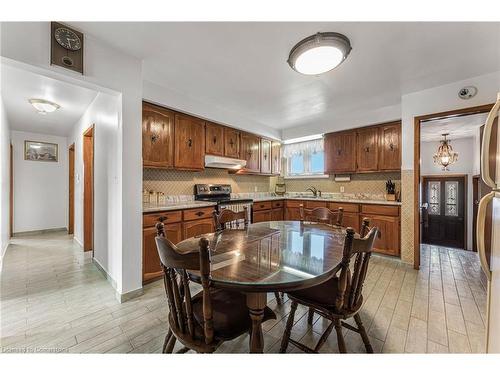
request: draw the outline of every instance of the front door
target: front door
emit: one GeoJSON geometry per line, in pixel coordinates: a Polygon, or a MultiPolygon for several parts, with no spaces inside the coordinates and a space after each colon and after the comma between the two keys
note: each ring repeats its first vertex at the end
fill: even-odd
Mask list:
{"type": "Polygon", "coordinates": [[[422,178],[422,199],[423,215],[422,241],[423,243],[464,249],[466,242],[466,182],[467,176],[428,176],[422,178]]]}

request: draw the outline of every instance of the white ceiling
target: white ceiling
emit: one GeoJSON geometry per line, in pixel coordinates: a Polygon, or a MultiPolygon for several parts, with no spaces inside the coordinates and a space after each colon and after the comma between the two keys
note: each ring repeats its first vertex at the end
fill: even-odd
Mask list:
{"type": "Polygon", "coordinates": [[[224,23],[218,22],[210,23],[76,22],[71,24],[86,33],[143,60],[144,79],[237,114],[276,129],[281,129],[328,121],[335,114],[367,108],[374,109],[399,104],[403,94],[500,70],[500,23],[310,23],[260,23],[250,22],[224,23]],[[347,60],[335,70],[320,76],[303,76],[293,71],[286,62],[290,50],[299,40],[319,31],[333,31],[342,33],[350,38],[353,49],[347,60]]]}
{"type": "Polygon", "coordinates": [[[430,121],[424,122],[421,128],[421,141],[425,142],[430,141],[438,141],[442,139],[442,134],[448,133],[447,139],[455,139],[472,137],[477,134],[478,128],[484,125],[488,114],[483,112],[482,114],[478,114],[430,121]]]}
{"type": "Polygon", "coordinates": [[[97,92],[21,69],[2,64],[1,71],[1,93],[11,130],[15,130],[62,136],[68,136],[75,123],[79,120],[96,96],[97,92]],[[31,97],[48,100],[60,104],[60,108],[54,112],[43,115],[38,113],[28,101],[31,97]]]}

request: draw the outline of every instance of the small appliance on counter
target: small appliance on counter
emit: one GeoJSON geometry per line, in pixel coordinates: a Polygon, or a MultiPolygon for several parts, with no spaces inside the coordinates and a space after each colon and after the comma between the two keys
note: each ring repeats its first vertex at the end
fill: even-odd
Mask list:
{"type": "Polygon", "coordinates": [[[217,203],[216,209],[218,213],[223,209],[229,209],[235,212],[239,212],[243,211],[245,206],[247,207],[247,211],[249,216],[248,220],[251,222],[251,212],[253,199],[247,198],[231,198],[231,185],[221,184],[196,184],[194,187],[195,200],[202,201],[209,201],[217,203]]]}
{"type": "Polygon", "coordinates": [[[279,196],[281,196],[285,195],[286,191],[286,187],[284,177],[279,176],[275,185],[275,194],[279,196]]]}

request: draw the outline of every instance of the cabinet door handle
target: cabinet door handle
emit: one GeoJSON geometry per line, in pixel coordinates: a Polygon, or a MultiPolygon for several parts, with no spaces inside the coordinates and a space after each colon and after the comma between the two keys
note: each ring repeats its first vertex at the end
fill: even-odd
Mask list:
{"type": "Polygon", "coordinates": [[[217,139],[215,135],[213,138],[213,144],[216,144],[217,143],[217,139]]]}
{"type": "Polygon", "coordinates": [[[340,156],[341,155],[341,151],[339,148],[337,151],[337,155],[340,156]]]}
{"type": "Polygon", "coordinates": [[[267,154],[264,154],[264,160],[267,160],[267,154]]]}
{"type": "Polygon", "coordinates": [[[154,143],[158,140],[159,136],[159,135],[155,133],[155,135],[154,133],[151,137],[151,142],[154,143]]]}
{"type": "Polygon", "coordinates": [[[369,147],[365,147],[364,151],[367,152],[369,152],[369,147]]]}
{"type": "Polygon", "coordinates": [[[163,221],[167,220],[168,217],[166,216],[160,216],[158,219],[159,222],[163,222],[163,221]]]}
{"type": "Polygon", "coordinates": [[[198,215],[199,217],[204,215],[204,212],[200,211],[196,213],[197,217],[198,215]]]}
{"type": "Polygon", "coordinates": [[[389,147],[391,151],[394,151],[394,144],[392,143],[390,143],[389,147]]]}
{"type": "Polygon", "coordinates": [[[192,147],[192,139],[188,139],[187,144],[188,142],[188,147],[192,147]]]}
{"type": "Polygon", "coordinates": [[[378,230],[377,235],[378,238],[380,239],[382,235],[380,230],[378,230]]]}

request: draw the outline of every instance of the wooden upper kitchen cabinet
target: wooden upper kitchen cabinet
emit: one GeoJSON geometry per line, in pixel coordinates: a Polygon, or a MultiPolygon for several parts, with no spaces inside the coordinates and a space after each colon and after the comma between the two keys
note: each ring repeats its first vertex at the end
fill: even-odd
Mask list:
{"type": "Polygon", "coordinates": [[[205,129],[205,150],[206,154],[221,156],[225,155],[224,154],[224,127],[220,125],[208,122],[207,121],[205,129]]]}
{"type": "Polygon", "coordinates": [[[358,130],[357,135],[357,172],[372,172],[378,170],[379,144],[378,139],[378,128],[367,128],[358,130]]]}
{"type": "Polygon", "coordinates": [[[265,139],[266,138],[261,138],[261,149],[260,172],[263,174],[271,174],[272,166],[272,157],[271,144],[272,144],[271,140],[265,139]]]}
{"type": "Polygon", "coordinates": [[[174,112],[164,108],[143,102],[142,109],[142,155],[144,167],[161,168],[172,168],[174,164],[174,112]]]}
{"type": "Polygon", "coordinates": [[[232,158],[240,158],[240,132],[237,130],[228,127],[224,127],[224,156],[232,158]]]}
{"type": "Polygon", "coordinates": [[[401,169],[401,150],[400,146],[401,138],[401,123],[399,120],[398,122],[390,123],[380,126],[379,131],[379,148],[380,152],[379,161],[379,170],[384,171],[396,171],[401,169]]]}
{"type": "Polygon", "coordinates": [[[247,164],[243,172],[260,173],[260,138],[255,135],[247,133],[241,133],[240,137],[241,141],[241,153],[240,157],[245,160],[246,160],[247,164]]]}
{"type": "Polygon", "coordinates": [[[330,133],[325,135],[324,140],[325,164],[325,173],[352,173],[356,171],[356,131],[348,131],[346,132],[330,133]]]}
{"type": "Polygon", "coordinates": [[[176,113],[175,118],[175,152],[174,165],[176,169],[191,170],[200,170],[204,169],[205,143],[205,121],[195,117],[183,114],[176,113]]]}
{"type": "Polygon", "coordinates": [[[281,173],[281,144],[280,142],[272,141],[271,150],[271,173],[275,175],[280,175],[281,173]]]}

